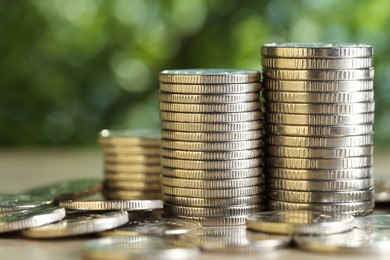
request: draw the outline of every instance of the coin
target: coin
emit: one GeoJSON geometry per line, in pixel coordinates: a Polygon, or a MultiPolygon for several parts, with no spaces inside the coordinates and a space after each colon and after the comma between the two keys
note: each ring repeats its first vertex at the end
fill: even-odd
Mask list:
{"type": "Polygon", "coordinates": [[[348,169],[324,170],[302,169],[298,169],[278,168],[266,167],[266,175],[271,179],[280,179],[303,180],[336,180],[353,179],[357,179],[368,178],[373,176],[373,171],[372,167],[362,168],[348,169]]]}
{"type": "Polygon", "coordinates": [[[341,44],[319,43],[266,43],[261,48],[261,52],[263,56],[270,57],[302,58],[312,57],[321,58],[349,58],[372,57],[373,55],[373,48],[371,45],[361,44],[341,44]]]}
{"type": "Polygon", "coordinates": [[[359,69],[368,68],[373,65],[372,59],[371,57],[359,58],[310,58],[293,58],[295,59],[287,58],[272,58],[264,57],[262,60],[262,65],[263,67],[283,69],[359,69]]]}
{"type": "Polygon", "coordinates": [[[161,157],[161,165],[165,167],[175,168],[182,169],[208,170],[234,169],[252,168],[257,167],[262,165],[262,159],[260,158],[245,159],[237,160],[210,161],[206,161],[184,160],[176,159],[161,157]]]}
{"type": "Polygon", "coordinates": [[[202,227],[202,228],[199,233],[201,233],[199,235],[203,237],[201,238],[208,237],[217,237],[236,236],[245,236],[248,232],[248,231],[245,225],[240,225],[236,226],[218,227],[202,227]]]}
{"type": "Polygon", "coordinates": [[[159,107],[161,111],[183,112],[190,113],[217,113],[224,112],[222,113],[235,112],[243,112],[260,110],[261,106],[259,101],[255,102],[236,103],[232,104],[187,104],[175,103],[159,102],[159,107]]]}
{"type": "Polygon", "coordinates": [[[132,200],[152,200],[161,199],[161,192],[160,190],[152,191],[144,192],[146,191],[133,191],[114,189],[116,190],[106,190],[105,189],[104,194],[107,199],[132,200]]]}
{"type": "Polygon", "coordinates": [[[238,94],[224,93],[218,94],[214,93],[210,94],[176,94],[161,92],[158,95],[159,103],[168,103],[172,105],[181,106],[187,106],[198,105],[199,109],[201,109],[203,105],[208,106],[210,111],[210,106],[219,106],[224,105],[232,107],[237,106],[244,103],[259,103],[259,93],[242,93],[238,94]]]}
{"type": "Polygon", "coordinates": [[[71,199],[75,199],[87,196],[93,194],[102,190],[103,186],[101,180],[94,178],[85,178],[81,179],[76,179],[56,182],[45,185],[40,187],[29,189],[24,191],[23,194],[45,198],[53,199],[55,201],[67,200],[71,199]]]}
{"type": "Polygon", "coordinates": [[[134,191],[142,191],[146,192],[151,191],[155,191],[160,189],[160,183],[158,182],[154,183],[142,182],[138,182],[130,181],[132,182],[126,181],[107,181],[105,184],[107,188],[115,190],[116,189],[134,191]]]}
{"type": "Polygon", "coordinates": [[[311,114],[307,115],[295,114],[271,113],[266,113],[266,119],[267,123],[275,124],[300,125],[322,125],[329,126],[338,125],[356,125],[372,123],[374,122],[374,113],[352,114],[330,115],[319,115],[311,114]]]}
{"type": "Polygon", "coordinates": [[[244,225],[245,223],[246,215],[239,216],[235,216],[223,217],[224,218],[218,217],[203,217],[187,216],[175,215],[175,217],[180,218],[196,221],[200,223],[201,223],[202,227],[211,227],[222,226],[220,227],[231,226],[244,225]]]}
{"type": "Polygon", "coordinates": [[[319,252],[324,252],[342,254],[340,253],[355,254],[370,254],[370,256],[380,254],[387,255],[390,250],[390,241],[388,238],[388,230],[372,230],[354,229],[350,231],[343,233],[324,236],[323,235],[317,236],[295,236],[294,241],[301,249],[319,252]]]}
{"type": "Polygon", "coordinates": [[[344,125],[326,126],[328,125],[320,126],[312,126],[292,125],[270,124],[265,124],[266,132],[279,135],[294,136],[324,137],[333,137],[362,135],[369,134],[373,134],[373,124],[355,125],[344,125]]]}
{"type": "Polygon", "coordinates": [[[146,173],[137,173],[117,172],[105,172],[105,177],[106,181],[110,182],[111,181],[127,181],[132,182],[132,181],[136,182],[153,183],[160,182],[160,173],[152,174],[154,173],[150,173],[144,174],[146,173]]]}
{"type": "Polygon", "coordinates": [[[173,168],[162,167],[161,173],[164,176],[179,178],[197,179],[206,180],[234,179],[241,178],[246,178],[258,176],[262,175],[263,171],[262,167],[251,168],[245,169],[240,169],[218,170],[214,171],[194,170],[177,169],[173,168]]]}
{"type": "Polygon", "coordinates": [[[102,147],[104,155],[125,155],[132,156],[136,155],[151,156],[159,156],[160,154],[160,146],[156,147],[130,146],[122,145],[124,146],[118,145],[103,145],[100,147],[102,147]]]}
{"type": "Polygon", "coordinates": [[[162,149],[161,156],[169,158],[173,158],[191,160],[224,160],[245,159],[254,158],[262,156],[262,152],[260,149],[242,150],[236,151],[218,152],[186,151],[176,150],[162,149]]]}
{"type": "Polygon", "coordinates": [[[288,80],[349,80],[362,80],[373,79],[374,75],[374,69],[372,68],[363,69],[343,70],[298,70],[278,69],[274,69],[264,68],[263,71],[264,78],[288,80]]]}
{"type": "Polygon", "coordinates": [[[206,198],[227,198],[243,196],[250,196],[258,194],[263,192],[264,188],[261,186],[255,186],[242,188],[226,189],[195,189],[176,187],[164,186],[163,184],[162,189],[164,194],[187,197],[206,198]]]}
{"type": "Polygon", "coordinates": [[[138,173],[159,173],[161,169],[160,165],[156,164],[157,165],[134,164],[129,164],[121,163],[123,164],[115,163],[116,164],[110,163],[105,163],[104,168],[105,172],[117,172],[138,173]]]}
{"type": "Polygon", "coordinates": [[[198,123],[180,122],[162,121],[161,124],[162,129],[177,131],[188,132],[223,132],[244,131],[257,130],[262,128],[263,124],[262,120],[254,120],[256,121],[242,122],[216,123],[198,123]]]}
{"type": "Polygon", "coordinates": [[[165,236],[170,235],[179,235],[188,234],[199,230],[201,227],[200,223],[194,221],[174,218],[166,218],[162,219],[152,218],[147,219],[131,219],[125,225],[115,229],[108,231],[102,232],[101,236],[102,235],[107,236],[120,236],[149,235],[165,236]]]}
{"type": "Polygon", "coordinates": [[[339,203],[350,202],[371,201],[374,197],[374,193],[372,189],[362,190],[339,191],[335,191],[331,192],[327,191],[322,192],[320,191],[311,192],[305,191],[292,191],[288,190],[268,189],[268,198],[272,200],[301,203],[339,203]]]}
{"type": "Polygon", "coordinates": [[[163,204],[161,200],[106,200],[104,201],[61,201],[60,206],[67,209],[76,210],[102,211],[118,210],[127,211],[150,210],[158,209],[163,208],[163,204]]]}
{"type": "Polygon", "coordinates": [[[159,156],[155,156],[131,155],[121,154],[123,155],[104,155],[104,161],[108,163],[119,163],[138,164],[145,164],[149,165],[156,164],[160,164],[160,158],[159,156]]]}
{"type": "Polygon", "coordinates": [[[289,235],[302,234],[331,234],[344,232],[354,228],[354,218],[350,215],[309,211],[301,210],[303,211],[271,211],[258,213],[249,215],[246,219],[246,226],[250,229],[263,232],[289,235]]]}
{"type": "Polygon", "coordinates": [[[161,120],[180,122],[199,122],[216,123],[227,122],[225,123],[234,122],[241,122],[258,120],[262,118],[262,113],[259,111],[231,113],[211,113],[213,114],[207,113],[177,113],[162,111],[160,111],[160,116],[161,120]]]}
{"type": "Polygon", "coordinates": [[[260,82],[260,74],[258,71],[246,70],[222,69],[183,69],[181,70],[165,70],[160,73],[159,78],[160,82],[172,83],[187,84],[216,84],[235,83],[239,83],[260,82]]]}
{"type": "Polygon", "coordinates": [[[161,147],[166,149],[170,149],[190,151],[231,151],[240,150],[253,149],[258,148],[263,146],[263,142],[260,138],[256,140],[243,141],[233,142],[207,142],[209,143],[201,142],[191,142],[179,141],[165,140],[161,140],[161,147]]]}
{"type": "Polygon", "coordinates": [[[308,148],[298,147],[278,146],[274,146],[270,145],[265,147],[266,154],[273,156],[280,157],[303,158],[340,158],[355,157],[373,155],[373,145],[354,147],[341,147],[329,149],[321,148],[308,148]]]}
{"type": "Polygon", "coordinates": [[[293,103],[267,102],[266,107],[267,112],[274,113],[297,114],[330,114],[358,114],[363,113],[374,112],[375,106],[374,102],[348,103],[326,104],[322,103],[318,104],[293,103]]]}
{"type": "Polygon", "coordinates": [[[252,93],[248,96],[257,95],[255,100],[259,100],[260,96],[261,84],[256,82],[255,83],[233,84],[224,84],[214,85],[210,84],[206,85],[176,84],[160,83],[160,91],[165,92],[173,93],[194,94],[201,94],[232,93],[236,94],[245,93],[252,93]]]}
{"type": "Polygon", "coordinates": [[[187,206],[171,205],[164,202],[164,212],[168,214],[177,215],[189,216],[208,217],[225,217],[234,216],[247,215],[252,213],[261,211],[263,206],[258,205],[236,206],[214,207],[193,207],[187,206]]]}
{"type": "Polygon", "coordinates": [[[327,159],[319,158],[303,158],[305,159],[297,158],[288,158],[267,156],[266,159],[267,164],[274,167],[296,169],[338,169],[359,168],[370,167],[373,163],[373,157],[371,156],[362,157],[342,158],[333,158],[327,159]]]}
{"type": "Polygon", "coordinates": [[[206,142],[215,142],[238,141],[244,141],[258,139],[262,138],[263,135],[261,130],[244,131],[226,132],[218,132],[202,133],[180,132],[174,131],[162,130],[161,135],[162,138],[165,139],[183,141],[206,142]]]}
{"type": "Polygon", "coordinates": [[[58,221],[65,217],[65,209],[58,207],[37,207],[28,209],[10,212],[0,213],[0,233],[10,232],[24,229],[37,227],[58,221]]]}
{"type": "Polygon", "coordinates": [[[86,234],[95,233],[105,230],[114,228],[120,226],[124,224],[129,220],[128,215],[126,211],[119,211],[117,212],[112,212],[96,214],[86,213],[79,213],[67,215],[65,219],[56,223],[49,224],[44,226],[30,229],[23,230],[22,233],[23,236],[33,238],[48,238],[65,237],[82,235],[86,234]]]}
{"type": "Polygon", "coordinates": [[[339,137],[307,137],[285,136],[281,136],[271,135],[267,137],[268,144],[275,145],[287,146],[306,147],[330,148],[359,146],[372,145],[373,143],[373,137],[371,133],[366,135],[351,136],[339,137]]]}
{"type": "Polygon", "coordinates": [[[84,259],[135,259],[139,260],[150,259],[156,259],[156,255],[160,259],[182,259],[195,257],[199,254],[199,250],[198,246],[191,242],[185,243],[187,245],[176,246],[171,243],[173,242],[163,237],[151,236],[139,236],[121,237],[112,238],[110,237],[97,239],[86,242],[82,248],[82,254],[84,259]]]}
{"type": "Polygon", "coordinates": [[[276,211],[291,211],[304,210],[326,212],[332,212],[348,214],[357,215],[367,215],[373,212],[374,206],[374,201],[366,201],[342,203],[298,203],[286,202],[280,201],[268,200],[268,209],[276,211]]]}
{"type": "Polygon", "coordinates": [[[275,189],[289,190],[302,191],[337,191],[358,190],[369,189],[373,188],[373,178],[356,179],[352,179],[334,180],[329,181],[301,180],[276,179],[268,179],[268,188],[275,189]]]}
{"type": "Polygon", "coordinates": [[[208,189],[240,188],[254,186],[265,183],[264,182],[263,178],[259,177],[245,178],[240,179],[220,180],[203,180],[193,179],[173,178],[164,176],[162,179],[162,184],[168,186],[185,188],[208,189]]]}
{"type": "Polygon", "coordinates": [[[362,80],[340,81],[300,81],[280,80],[266,79],[263,83],[265,89],[276,91],[286,91],[309,92],[350,92],[357,91],[355,92],[364,91],[368,91],[373,90],[373,80],[362,80]]]}
{"type": "Polygon", "coordinates": [[[258,205],[263,202],[263,196],[260,194],[258,195],[229,198],[198,198],[186,197],[174,196],[163,194],[163,200],[167,203],[173,205],[177,205],[197,207],[221,207],[229,205],[229,206],[250,205],[258,205]]]}
{"type": "Polygon", "coordinates": [[[4,194],[0,195],[0,214],[3,212],[9,212],[23,210],[38,207],[50,205],[53,201],[51,199],[43,197],[39,197],[27,195],[10,195],[4,194]]]}

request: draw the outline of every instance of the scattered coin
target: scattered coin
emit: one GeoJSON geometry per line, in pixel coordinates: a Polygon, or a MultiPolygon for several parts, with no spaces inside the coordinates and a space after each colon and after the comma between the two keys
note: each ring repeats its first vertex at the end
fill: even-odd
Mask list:
{"type": "Polygon", "coordinates": [[[30,208],[34,208],[42,206],[46,206],[52,204],[53,201],[50,199],[45,197],[41,197],[26,195],[7,195],[3,194],[1,195],[0,196],[0,214],[3,212],[8,212],[28,209],[30,208]]]}

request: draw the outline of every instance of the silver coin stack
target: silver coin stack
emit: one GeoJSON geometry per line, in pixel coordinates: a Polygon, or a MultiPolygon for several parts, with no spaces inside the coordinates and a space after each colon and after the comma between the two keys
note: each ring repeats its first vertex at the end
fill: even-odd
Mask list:
{"type": "Polygon", "coordinates": [[[365,214],[372,212],[374,206],[373,197],[373,182],[372,169],[374,105],[373,80],[374,73],[373,64],[373,49],[370,45],[340,44],[273,44],[264,44],[261,48],[266,108],[266,145],[265,150],[268,205],[270,210],[311,210],[342,213],[365,214]]]}
{"type": "Polygon", "coordinates": [[[116,131],[110,130],[102,130],[100,136],[99,141],[102,147],[104,160],[104,171],[105,181],[104,196],[108,199],[142,200],[161,199],[161,183],[160,176],[161,172],[160,161],[160,142],[159,131],[147,130],[120,130],[116,131]]]}
{"type": "Polygon", "coordinates": [[[160,115],[162,123],[161,142],[162,185],[165,215],[195,220],[206,226],[236,225],[245,223],[245,218],[248,214],[263,210],[263,195],[262,148],[263,144],[262,135],[262,114],[260,110],[260,73],[256,71],[251,71],[216,69],[193,69],[189,70],[167,70],[160,73],[160,86],[159,101],[160,115]]]}

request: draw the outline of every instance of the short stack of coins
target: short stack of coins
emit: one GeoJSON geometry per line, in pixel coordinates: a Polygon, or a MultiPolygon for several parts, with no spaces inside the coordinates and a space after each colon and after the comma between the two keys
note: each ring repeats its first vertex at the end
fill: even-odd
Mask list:
{"type": "Polygon", "coordinates": [[[161,172],[160,159],[160,142],[159,131],[147,130],[120,130],[116,131],[108,130],[102,130],[100,136],[99,141],[103,150],[105,183],[104,194],[107,199],[144,200],[161,199],[161,185],[160,176],[161,172]]]}
{"type": "Polygon", "coordinates": [[[266,140],[265,150],[268,206],[270,210],[312,210],[363,215],[372,212],[374,206],[373,197],[373,182],[372,169],[374,105],[373,80],[374,73],[373,64],[373,48],[368,45],[340,44],[295,44],[291,43],[279,44],[274,43],[262,45],[263,84],[265,92],[266,124],[265,122],[266,140]]]}
{"type": "Polygon", "coordinates": [[[251,71],[216,69],[192,69],[188,70],[169,70],[160,72],[160,83],[159,104],[162,129],[161,136],[161,146],[162,184],[164,207],[164,211],[166,215],[199,221],[203,226],[215,226],[244,224],[246,215],[263,210],[263,201],[264,181],[262,167],[262,149],[263,145],[262,134],[262,114],[260,110],[260,73],[256,71],[251,71]]]}

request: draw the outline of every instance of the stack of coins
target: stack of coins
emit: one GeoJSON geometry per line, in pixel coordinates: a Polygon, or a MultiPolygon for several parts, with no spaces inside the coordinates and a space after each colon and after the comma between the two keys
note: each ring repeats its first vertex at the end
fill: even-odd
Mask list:
{"type": "Polygon", "coordinates": [[[189,70],[168,70],[160,73],[160,86],[159,101],[160,115],[162,122],[161,143],[162,185],[165,215],[195,220],[205,226],[236,225],[245,223],[245,218],[248,214],[262,210],[263,194],[262,149],[262,114],[260,110],[260,74],[256,71],[229,70],[219,69],[193,69],[189,70]]]}
{"type": "Polygon", "coordinates": [[[99,141],[102,147],[104,158],[104,169],[105,183],[104,194],[107,199],[122,199],[131,200],[154,199],[161,199],[161,186],[160,175],[161,171],[160,162],[160,140],[158,131],[148,130],[120,131],[103,130],[100,135],[99,141]]]}
{"type": "Polygon", "coordinates": [[[313,210],[356,214],[368,214],[374,209],[372,168],[374,107],[373,94],[373,80],[374,70],[372,66],[373,50],[370,45],[338,44],[271,44],[261,46],[266,106],[266,173],[268,188],[268,205],[270,210],[313,210]]]}

